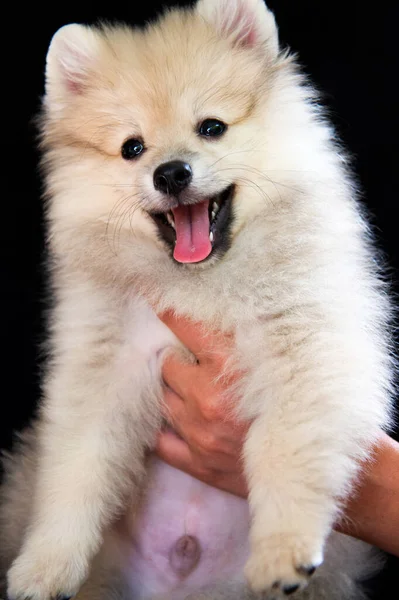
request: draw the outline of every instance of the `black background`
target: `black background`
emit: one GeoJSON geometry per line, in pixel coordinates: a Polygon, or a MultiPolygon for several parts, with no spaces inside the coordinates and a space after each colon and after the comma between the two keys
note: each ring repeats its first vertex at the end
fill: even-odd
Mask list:
{"type": "MultiPolygon", "coordinates": [[[[5,322],[1,356],[2,372],[2,398],[0,406],[0,447],[9,447],[11,440],[11,432],[22,427],[32,415],[38,396],[39,360],[39,344],[43,336],[44,279],[42,266],[43,252],[43,235],[40,190],[35,143],[35,129],[32,123],[43,89],[43,73],[46,51],[52,35],[60,26],[70,22],[91,23],[99,18],[141,23],[154,16],[164,2],[152,0],[136,6],[134,0],[129,2],[112,1],[106,8],[75,8],[69,3],[48,4],[51,9],[27,7],[15,2],[3,23],[1,75],[3,170],[0,220],[1,242],[1,286],[2,312],[5,322]]],[[[364,194],[364,201],[373,216],[378,244],[385,252],[389,268],[388,274],[395,294],[399,289],[399,242],[397,216],[399,147],[397,142],[399,102],[396,88],[399,71],[398,52],[396,44],[399,13],[396,0],[383,0],[378,3],[351,0],[347,2],[315,0],[270,0],[268,4],[275,12],[282,42],[299,53],[301,63],[323,94],[323,99],[344,143],[354,157],[354,167],[364,194]]],[[[394,584],[397,592],[399,586],[398,563],[391,559],[388,567],[375,584],[375,598],[386,600],[394,584]]]]}

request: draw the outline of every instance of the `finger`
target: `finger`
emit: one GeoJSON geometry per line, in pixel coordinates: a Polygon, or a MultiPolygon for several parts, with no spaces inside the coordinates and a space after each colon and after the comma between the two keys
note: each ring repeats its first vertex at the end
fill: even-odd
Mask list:
{"type": "Polygon", "coordinates": [[[183,363],[177,354],[170,353],[166,357],[162,366],[162,373],[163,379],[166,384],[170,388],[184,400],[189,401],[193,394],[193,382],[198,381],[199,372],[198,371],[198,365],[183,363]]]}
{"type": "Polygon", "coordinates": [[[173,392],[165,391],[165,405],[164,413],[166,421],[170,427],[167,431],[172,434],[174,433],[188,444],[193,456],[196,456],[205,465],[211,468],[221,464],[224,469],[231,463],[236,465],[236,457],[231,455],[233,453],[228,451],[228,445],[221,439],[212,434],[211,430],[201,426],[201,423],[187,413],[184,403],[173,392]]]}
{"type": "Polygon", "coordinates": [[[218,473],[220,464],[224,470],[225,456],[218,457],[213,455],[211,461],[194,450],[186,440],[179,437],[173,431],[167,430],[159,434],[156,450],[157,454],[166,462],[179,469],[189,473],[198,478],[201,474],[203,478],[207,472],[209,477],[211,472],[218,473]]]}
{"type": "Polygon", "coordinates": [[[158,437],[157,444],[155,450],[158,456],[168,464],[174,467],[189,473],[193,473],[194,457],[188,444],[183,440],[170,431],[162,431],[158,437]]]}
{"type": "Polygon", "coordinates": [[[171,311],[166,311],[158,316],[185,346],[200,360],[214,355],[216,350],[219,354],[223,349],[226,350],[232,346],[232,336],[228,334],[220,332],[208,331],[202,324],[194,322],[186,318],[178,317],[171,311]]]}
{"type": "Polygon", "coordinates": [[[188,426],[195,423],[194,419],[188,414],[187,407],[182,399],[169,388],[165,388],[164,392],[163,415],[168,424],[182,437],[186,438],[188,426]]]}
{"type": "Polygon", "coordinates": [[[239,450],[228,436],[226,442],[221,434],[221,428],[217,428],[217,434],[213,434],[212,430],[207,424],[202,421],[200,415],[190,414],[185,403],[172,390],[166,389],[164,395],[164,407],[163,411],[164,417],[171,429],[190,446],[192,453],[196,456],[207,462],[209,467],[219,464],[227,465],[230,461],[235,465],[239,450]]]}
{"type": "Polygon", "coordinates": [[[202,465],[185,441],[180,439],[170,432],[164,432],[159,436],[156,451],[159,458],[168,464],[214,487],[221,489],[238,496],[247,497],[248,491],[246,481],[242,472],[225,473],[222,471],[207,468],[202,465]]]}
{"type": "Polygon", "coordinates": [[[217,420],[224,419],[226,410],[227,394],[230,386],[233,386],[239,377],[239,373],[235,372],[227,375],[223,378],[217,379],[213,373],[213,369],[208,368],[204,364],[194,365],[181,362],[179,356],[171,353],[167,355],[162,366],[162,374],[165,384],[183,399],[190,408],[193,414],[202,414],[205,419],[217,420]]]}

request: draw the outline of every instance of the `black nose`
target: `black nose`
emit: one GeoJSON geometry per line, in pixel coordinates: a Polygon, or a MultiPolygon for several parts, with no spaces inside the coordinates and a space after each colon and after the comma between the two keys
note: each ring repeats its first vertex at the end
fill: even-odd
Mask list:
{"type": "Polygon", "coordinates": [[[165,163],[158,166],[154,173],[153,180],[155,189],[156,189],[166,194],[173,195],[177,195],[182,190],[188,186],[192,178],[192,171],[189,164],[178,160],[165,163]]]}

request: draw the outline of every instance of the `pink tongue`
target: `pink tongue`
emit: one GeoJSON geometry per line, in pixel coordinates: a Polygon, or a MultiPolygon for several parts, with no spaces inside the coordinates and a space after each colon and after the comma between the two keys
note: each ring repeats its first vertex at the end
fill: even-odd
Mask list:
{"type": "Polygon", "coordinates": [[[183,263],[193,263],[202,261],[211,253],[212,247],[209,237],[210,227],[208,210],[209,200],[198,204],[187,206],[179,206],[172,210],[174,217],[176,233],[176,244],[174,250],[174,257],[176,261],[183,263]]]}

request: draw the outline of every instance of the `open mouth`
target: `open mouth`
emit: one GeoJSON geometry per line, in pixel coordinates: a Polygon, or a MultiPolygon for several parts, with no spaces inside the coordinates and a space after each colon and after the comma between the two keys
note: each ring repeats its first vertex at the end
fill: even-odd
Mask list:
{"type": "Polygon", "coordinates": [[[220,193],[203,201],[193,204],[181,204],[164,213],[152,213],[151,216],[158,227],[161,236],[170,247],[173,253],[173,258],[180,263],[200,263],[218,251],[218,254],[227,250],[230,244],[230,232],[232,220],[232,200],[234,193],[234,185],[230,185],[220,193]]]}

